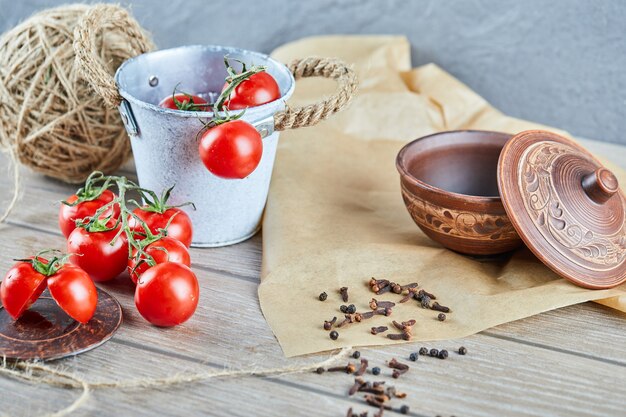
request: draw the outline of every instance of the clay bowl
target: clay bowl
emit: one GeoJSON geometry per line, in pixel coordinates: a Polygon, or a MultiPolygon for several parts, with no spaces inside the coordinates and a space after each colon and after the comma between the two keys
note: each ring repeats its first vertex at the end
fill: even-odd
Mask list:
{"type": "Polygon", "coordinates": [[[465,130],[436,133],[413,141],[402,148],[397,157],[396,165],[401,177],[402,194],[406,207],[414,221],[426,235],[450,249],[461,253],[473,255],[492,255],[511,251],[523,243],[508,218],[500,197],[497,182],[497,168],[500,152],[511,135],[497,132],[465,130]]]}

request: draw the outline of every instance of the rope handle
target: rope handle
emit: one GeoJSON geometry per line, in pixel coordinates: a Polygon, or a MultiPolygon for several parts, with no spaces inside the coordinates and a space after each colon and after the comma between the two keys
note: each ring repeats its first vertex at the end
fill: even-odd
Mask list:
{"type": "Polygon", "coordinates": [[[119,92],[114,78],[102,59],[99,53],[97,34],[113,30],[125,35],[129,40],[128,48],[132,55],[138,55],[153,49],[154,45],[137,21],[130,15],[126,9],[116,5],[99,4],[91,7],[81,18],[74,30],[74,35],[73,47],[76,57],[75,63],[82,77],[90,84],[94,91],[104,99],[106,105],[113,108],[119,106],[122,101],[122,97],[119,92]]]}
{"type": "Polygon", "coordinates": [[[338,83],[338,91],[333,95],[319,102],[302,107],[288,108],[274,115],[275,130],[283,131],[289,129],[312,126],[342,110],[348,105],[357,88],[358,84],[355,72],[342,61],[334,58],[309,57],[292,61],[288,67],[296,79],[317,76],[333,79],[338,83]]]}

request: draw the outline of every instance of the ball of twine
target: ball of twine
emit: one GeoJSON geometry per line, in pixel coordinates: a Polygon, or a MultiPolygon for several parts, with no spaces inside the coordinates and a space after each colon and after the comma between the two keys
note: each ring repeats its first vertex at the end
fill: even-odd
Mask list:
{"type": "Polygon", "coordinates": [[[74,47],[75,29],[82,28],[81,41],[91,44],[105,67],[111,75],[124,60],[154,48],[151,40],[125,9],[115,5],[88,5],[77,4],[45,10],[32,16],[0,38],[0,148],[37,172],[71,183],[83,182],[93,170],[112,172],[125,162],[130,154],[130,145],[118,112],[90,86],[93,81],[84,77],[85,72],[77,62],[74,47]],[[90,26],[98,14],[107,15],[107,23],[90,26]]]}

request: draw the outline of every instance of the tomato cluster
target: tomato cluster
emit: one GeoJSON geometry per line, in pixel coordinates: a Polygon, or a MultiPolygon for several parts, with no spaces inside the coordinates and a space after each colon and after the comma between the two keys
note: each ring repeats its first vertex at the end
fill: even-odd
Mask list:
{"type": "Polygon", "coordinates": [[[234,116],[228,115],[228,110],[242,110],[274,101],[280,98],[280,89],[275,79],[260,66],[254,66],[249,69],[242,63],[242,73],[236,73],[225,57],[225,62],[228,74],[226,81],[218,98],[212,106],[199,96],[186,93],[177,93],[175,89],[172,95],[164,98],[160,103],[161,107],[186,111],[209,110],[213,109],[217,112],[226,111],[227,115],[224,117],[217,115],[207,124],[200,137],[199,146],[199,152],[200,158],[207,169],[216,176],[227,179],[243,179],[250,175],[256,168],[260,162],[263,151],[263,145],[261,135],[252,125],[242,120],[237,120],[242,115],[234,116]]]}
{"type": "Polygon", "coordinates": [[[95,172],[78,192],[62,203],[59,213],[59,226],[67,240],[67,254],[45,258],[46,250],[32,258],[19,261],[7,274],[0,287],[0,298],[7,312],[16,319],[37,300],[47,286],[54,300],[69,316],[82,323],[88,322],[96,311],[97,294],[94,282],[111,281],[127,269],[132,281],[136,284],[135,303],[140,314],[151,323],[158,326],[173,326],[183,323],[194,314],[199,300],[199,284],[190,267],[189,247],[192,239],[192,225],[189,216],[180,208],[167,205],[171,188],[159,198],[152,191],[143,189],[122,177],[105,177],[95,172]],[[125,194],[129,189],[140,193],[146,204],[131,211],[127,207],[125,194]],[[108,189],[115,182],[119,196],[108,189]]]}

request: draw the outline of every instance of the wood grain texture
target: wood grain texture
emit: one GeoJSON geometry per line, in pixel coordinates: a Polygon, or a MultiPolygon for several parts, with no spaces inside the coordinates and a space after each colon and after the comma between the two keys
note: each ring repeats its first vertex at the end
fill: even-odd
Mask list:
{"type": "MultiPolygon", "coordinates": [[[[428,347],[446,348],[452,352],[447,360],[421,358],[414,364],[407,360],[408,354],[421,346],[416,344],[361,349],[362,355],[389,375],[384,362],[394,357],[411,364],[413,369],[396,381],[385,375],[381,378],[409,394],[405,403],[411,406],[411,416],[482,416],[486,415],[529,416],[565,415],[572,416],[621,416],[626,406],[626,316],[592,302],[548,312],[498,327],[462,340],[427,343],[428,347]],[[451,351],[461,345],[468,347],[468,356],[460,356],[451,351]]],[[[159,378],[184,373],[226,368],[270,367],[309,363],[323,359],[319,355],[286,360],[259,310],[257,291],[261,262],[261,235],[236,246],[208,250],[191,249],[192,266],[200,281],[201,297],[197,315],[178,329],[161,329],[150,326],[136,313],[129,279],[122,277],[103,287],[118,299],[123,309],[125,322],[113,339],[97,349],[76,357],[51,363],[91,381],[159,378]]],[[[78,416],[146,416],[207,415],[211,416],[296,415],[344,416],[348,406],[359,412],[368,410],[360,398],[346,396],[353,379],[345,374],[315,374],[310,373],[274,378],[251,377],[232,380],[217,380],[158,389],[96,390],[78,416]]],[[[8,223],[0,225],[0,271],[6,270],[13,262],[11,258],[24,256],[43,247],[63,247],[64,240],[56,225],[56,201],[67,196],[72,188],[24,171],[24,194],[8,223]]],[[[31,384],[0,376],[0,416],[21,416],[42,415],[69,405],[80,391],[31,384]]],[[[611,148],[613,160],[626,162],[626,151],[622,148],[611,148]]],[[[0,180],[0,201],[8,197],[8,179],[0,180]]]]}

